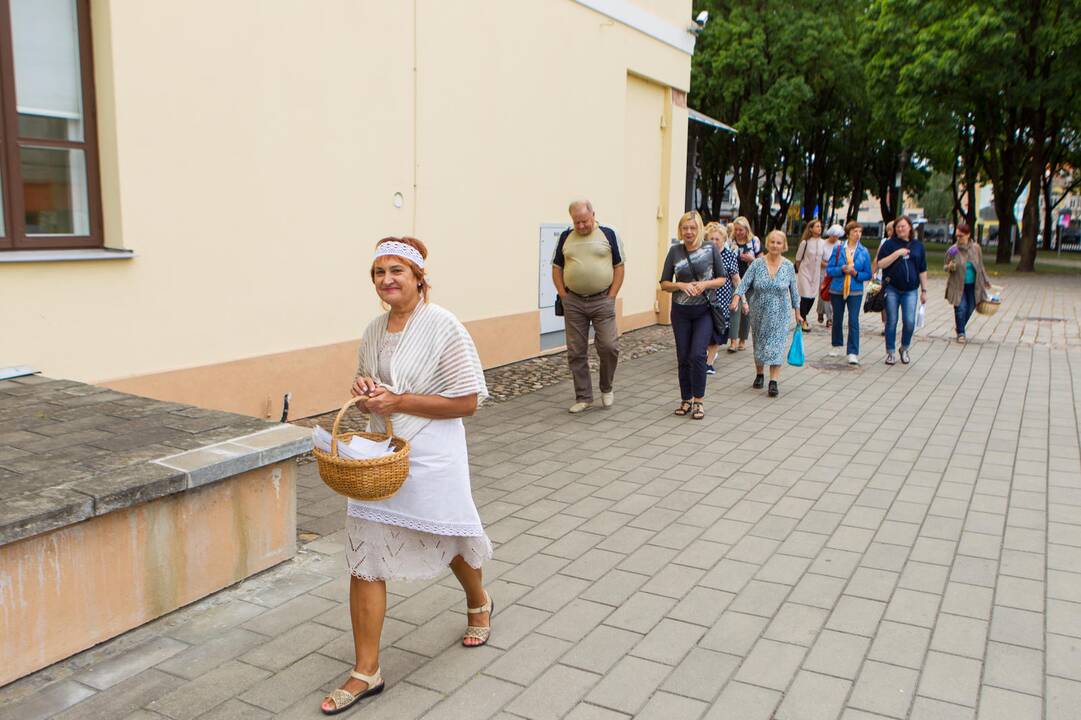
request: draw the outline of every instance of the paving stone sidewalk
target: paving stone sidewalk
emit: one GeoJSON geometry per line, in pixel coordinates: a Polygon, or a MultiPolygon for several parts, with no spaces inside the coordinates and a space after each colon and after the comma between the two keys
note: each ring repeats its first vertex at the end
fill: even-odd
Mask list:
{"type": "MultiPolygon", "coordinates": [[[[671,416],[678,396],[671,350],[621,363],[614,409],[569,416],[573,395],[566,381],[486,408],[468,421],[476,500],[497,551],[485,574],[497,605],[490,646],[468,651],[457,644],[465,624],[464,599],[451,576],[429,583],[391,584],[382,663],[389,690],[351,715],[366,718],[616,719],[621,718],[777,720],[1077,720],[1081,700],[1081,285],[1076,276],[1011,279],[1007,303],[995,317],[974,317],[967,346],[951,342],[952,310],[941,302],[941,281],[932,285],[927,326],[914,345],[911,364],[886,367],[876,318],[864,314],[863,365],[855,370],[827,359],[828,336],[817,329],[808,336],[808,366],[784,369],[779,399],[753,390],[750,352],[724,356],[709,383],[706,421],[671,416]]],[[[0,690],[0,718],[317,718],[321,695],[341,682],[353,659],[341,530],[344,503],[325,490],[310,464],[302,467],[299,509],[304,518],[327,520],[294,561],[0,690]]]]}

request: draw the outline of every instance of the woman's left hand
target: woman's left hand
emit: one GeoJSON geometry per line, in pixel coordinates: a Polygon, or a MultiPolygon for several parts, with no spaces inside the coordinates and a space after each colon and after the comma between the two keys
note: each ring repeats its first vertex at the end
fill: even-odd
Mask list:
{"type": "Polygon", "coordinates": [[[371,413],[383,416],[386,416],[399,411],[401,405],[401,401],[403,396],[392,392],[383,387],[377,387],[366,402],[366,409],[371,413]]]}

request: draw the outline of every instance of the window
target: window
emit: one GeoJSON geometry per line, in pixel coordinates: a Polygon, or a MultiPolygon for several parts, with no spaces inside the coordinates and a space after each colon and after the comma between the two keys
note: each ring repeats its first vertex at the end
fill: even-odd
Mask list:
{"type": "Polygon", "coordinates": [[[0,250],[102,247],[101,216],[89,25],[89,0],[0,0],[0,250]]]}

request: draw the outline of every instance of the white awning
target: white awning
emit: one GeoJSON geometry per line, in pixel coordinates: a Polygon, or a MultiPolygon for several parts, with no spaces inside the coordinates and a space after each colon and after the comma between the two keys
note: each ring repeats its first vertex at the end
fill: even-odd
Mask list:
{"type": "Polygon", "coordinates": [[[739,132],[732,127],[722,122],[693,109],[688,108],[689,120],[693,121],[728,132],[736,133],[739,132]]]}

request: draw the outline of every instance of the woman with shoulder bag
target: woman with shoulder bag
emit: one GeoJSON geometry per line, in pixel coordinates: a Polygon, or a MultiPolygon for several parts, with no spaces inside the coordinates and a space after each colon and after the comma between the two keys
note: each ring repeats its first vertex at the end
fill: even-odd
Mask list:
{"type": "Polygon", "coordinates": [[[815,218],[808,222],[803,232],[795,257],[794,265],[797,272],[797,283],[800,296],[800,314],[804,318],[801,329],[805,332],[811,332],[811,327],[807,319],[820,290],[823,262],[826,258],[827,242],[822,238],[823,226],[821,219],[815,218]]]}
{"type": "Polygon", "coordinates": [[[702,217],[692,210],[682,216],[677,226],[681,242],[670,247],[665,259],[660,280],[661,289],[672,294],[671,321],[676,346],[681,402],[674,414],[700,420],[705,417],[703,402],[706,386],[706,362],[707,348],[714,336],[724,331],[725,320],[713,315],[722,311],[711,305],[710,298],[714,290],[727,282],[719,248],[712,244],[705,244],[702,217]]]}
{"type": "Polygon", "coordinates": [[[829,289],[831,280],[824,271],[832,255],[838,246],[839,239],[844,237],[844,229],[838,224],[834,224],[825,233],[826,243],[820,265],[822,270],[820,284],[820,290],[817,302],[817,309],[819,324],[825,319],[826,327],[831,328],[833,313],[829,289]]]}
{"type": "Polygon", "coordinates": [[[831,256],[826,271],[831,280],[831,300],[833,308],[832,348],[828,355],[835,357],[842,354],[844,335],[843,319],[847,310],[848,317],[847,360],[850,365],[859,365],[860,309],[864,285],[872,276],[870,254],[860,242],[863,227],[856,221],[849,221],[845,228],[847,238],[831,256]]]}
{"type": "Polygon", "coordinates": [[[324,715],[337,714],[384,689],[379,660],[380,639],[387,606],[386,581],[436,578],[450,568],[466,593],[467,625],[461,644],[472,649],[488,642],[493,604],[483,585],[481,567],[494,553],[472,497],[463,417],[471,416],[488,392],[477,352],[467,331],[449,311],[428,303],[429,286],[423,273],[428,250],[418,239],[387,237],[378,243],[369,273],[380,300],[391,309],[373,320],[362,335],[357,375],[351,391],[361,408],[370,414],[371,431],[385,432],[384,416],[392,418],[394,434],[410,441],[409,473],[399,492],[387,499],[369,502],[348,500],[345,555],[350,572],[350,607],[356,662],[343,686],[331,692],[320,705],[324,715]]]}

